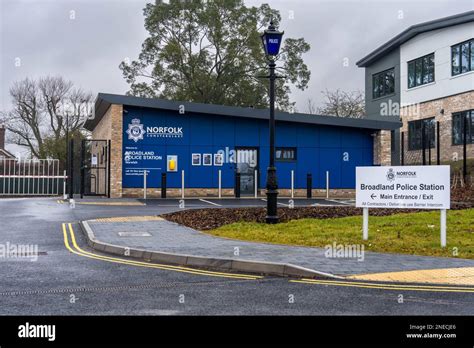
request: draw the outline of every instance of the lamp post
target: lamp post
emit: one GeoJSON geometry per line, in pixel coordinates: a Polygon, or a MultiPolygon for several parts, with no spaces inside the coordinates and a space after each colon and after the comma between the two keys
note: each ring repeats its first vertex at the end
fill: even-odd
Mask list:
{"type": "Polygon", "coordinates": [[[269,90],[270,104],[269,133],[269,145],[270,149],[269,160],[269,166],[267,170],[266,192],[267,198],[267,210],[266,223],[273,224],[278,223],[279,219],[277,213],[277,203],[278,189],[275,162],[275,81],[276,77],[275,70],[276,66],[275,61],[280,49],[281,41],[284,32],[277,31],[272,21],[269,27],[264,32],[261,37],[265,53],[269,63],[269,70],[270,92],[269,90]]]}

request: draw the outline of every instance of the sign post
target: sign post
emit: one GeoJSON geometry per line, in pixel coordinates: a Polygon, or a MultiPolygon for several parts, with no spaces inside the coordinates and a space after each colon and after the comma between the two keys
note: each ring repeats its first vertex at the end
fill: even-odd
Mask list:
{"type": "Polygon", "coordinates": [[[441,245],[442,247],[446,247],[446,229],[447,231],[446,224],[446,209],[441,209],[440,219],[440,223],[441,241],[441,245]]]}
{"type": "Polygon", "coordinates": [[[368,222],[369,212],[367,207],[363,208],[363,240],[368,240],[368,222]]]}
{"type": "Polygon", "coordinates": [[[368,240],[368,208],[426,209],[436,209],[441,211],[440,222],[441,246],[446,247],[446,210],[450,208],[450,166],[399,166],[397,167],[356,167],[356,207],[363,207],[363,239],[368,240]]]}

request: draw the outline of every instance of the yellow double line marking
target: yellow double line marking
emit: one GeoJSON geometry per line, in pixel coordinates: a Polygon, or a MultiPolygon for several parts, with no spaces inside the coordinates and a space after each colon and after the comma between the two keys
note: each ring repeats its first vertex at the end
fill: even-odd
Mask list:
{"type": "Polygon", "coordinates": [[[134,266],[140,267],[160,269],[206,276],[229,278],[249,280],[256,280],[264,277],[251,275],[216,272],[194,269],[185,267],[160,264],[149,263],[122,259],[120,258],[104,256],[95,254],[85,251],[78,246],[75,237],[74,231],[71,223],[63,223],[62,227],[64,239],[64,244],[69,251],[80,256],[103,261],[134,266]],[[72,243],[72,247],[69,242],[69,236],[72,243]]]}
{"type": "Polygon", "coordinates": [[[299,283],[311,284],[328,285],[337,286],[354,287],[376,289],[390,290],[413,291],[445,292],[451,292],[474,293],[474,288],[470,287],[457,287],[429,285],[414,285],[392,284],[370,283],[362,282],[344,281],[328,280],[324,280],[306,279],[304,278],[300,280],[290,280],[290,282],[299,283]]]}

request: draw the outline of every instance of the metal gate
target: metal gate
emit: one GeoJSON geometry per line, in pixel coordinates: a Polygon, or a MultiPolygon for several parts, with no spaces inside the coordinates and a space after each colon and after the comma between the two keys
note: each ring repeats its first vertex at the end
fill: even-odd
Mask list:
{"type": "Polygon", "coordinates": [[[110,140],[90,140],[86,139],[82,140],[81,153],[81,199],[84,196],[106,196],[110,197],[110,168],[109,164],[110,152],[110,140]]]}
{"type": "Polygon", "coordinates": [[[0,196],[54,196],[63,194],[66,177],[65,173],[58,159],[12,159],[0,158],[0,196]]]}

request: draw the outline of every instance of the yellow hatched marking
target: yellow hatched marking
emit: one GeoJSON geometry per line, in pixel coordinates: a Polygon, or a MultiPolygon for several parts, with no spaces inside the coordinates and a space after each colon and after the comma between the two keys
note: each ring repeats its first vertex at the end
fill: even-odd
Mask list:
{"type": "Polygon", "coordinates": [[[392,272],[357,275],[345,277],[348,279],[375,281],[401,282],[430,283],[435,283],[455,285],[474,285],[474,267],[462,267],[458,268],[452,268],[408,271],[392,272]]]}

